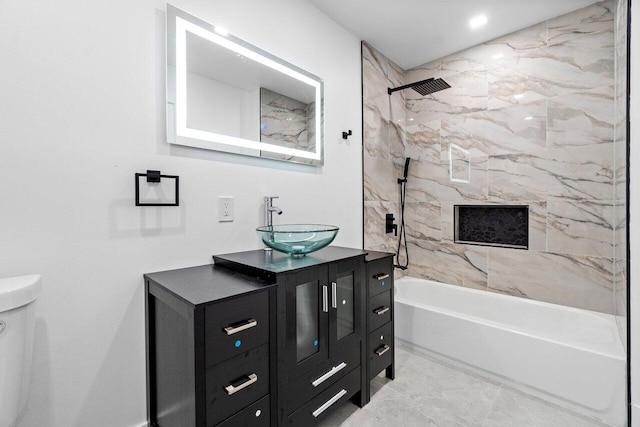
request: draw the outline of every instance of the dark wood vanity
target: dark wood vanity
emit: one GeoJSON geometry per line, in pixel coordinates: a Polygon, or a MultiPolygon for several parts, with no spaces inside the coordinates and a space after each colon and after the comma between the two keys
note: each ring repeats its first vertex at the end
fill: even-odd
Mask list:
{"type": "Polygon", "coordinates": [[[150,425],[163,427],[214,426],[311,426],[318,423],[344,402],[351,400],[362,408],[370,399],[369,381],[386,368],[386,376],[393,379],[393,270],[391,254],[338,247],[329,247],[301,258],[294,258],[278,252],[259,250],[214,256],[214,264],[155,273],[145,274],[147,347],[148,413],[150,425]]]}

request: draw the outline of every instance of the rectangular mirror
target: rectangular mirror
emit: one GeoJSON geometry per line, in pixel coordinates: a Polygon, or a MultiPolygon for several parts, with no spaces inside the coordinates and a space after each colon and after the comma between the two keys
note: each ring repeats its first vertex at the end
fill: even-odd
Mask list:
{"type": "Polygon", "coordinates": [[[226,32],[167,3],[167,135],[169,143],[267,158],[316,165],[323,165],[323,83],[321,79],[226,32]]]}

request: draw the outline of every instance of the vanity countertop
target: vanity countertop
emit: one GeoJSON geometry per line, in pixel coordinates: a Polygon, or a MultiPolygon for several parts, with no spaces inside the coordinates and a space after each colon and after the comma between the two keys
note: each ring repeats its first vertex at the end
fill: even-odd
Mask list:
{"type": "Polygon", "coordinates": [[[382,252],[369,250],[365,259],[368,262],[370,262],[389,257],[389,256],[394,255],[394,254],[386,252],[382,252]]]}
{"type": "Polygon", "coordinates": [[[240,295],[264,289],[269,283],[259,278],[246,275],[240,272],[210,264],[205,265],[145,274],[145,279],[152,282],[149,286],[159,286],[190,305],[196,306],[214,301],[220,301],[240,295]]]}
{"type": "Polygon", "coordinates": [[[336,261],[367,255],[369,251],[357,249],[334,246],[329,246],[300,258],[295,258],[289,255],[275,251],[266,251],[262,249],[242,252],[218,255],[214,255],[213,258],[216,265],[243,272],[252,276],[261,278],[271,283],[275,282],[277,274],[314,267],[320,265],[336,261]]]}
{"type": "Polygon", "coordinates": [[[330,246],[297,259],[276,251],[254,250],[213,256],[214,264],[144,274],[144,278],[152,282],[150,286],[159,286],[193,307],[214,301],[219,301],[263,289],[276,283],[278,274],[309,268],[341,260],[365,256],[367,262],[391,255],[387,253],[334,246],[330,246]]]}

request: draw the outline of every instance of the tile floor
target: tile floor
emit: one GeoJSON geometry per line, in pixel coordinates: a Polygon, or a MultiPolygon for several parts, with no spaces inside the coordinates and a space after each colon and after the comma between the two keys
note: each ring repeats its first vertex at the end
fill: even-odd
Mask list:
{"type": "Polygon", "coordinates": [[[393,382],[385,378],[383,374],[373,380],[371,402],[361,409],[351,402],[346,403],[321,423],[319,427],[360,427],[379,426],[402,427],[434,426],[451,427],[469,426],[492,427],[584,427],[602,426],[606,425],[585,418],[486,378],[454,368],[420,354],[396,348],[396,378],[393,382]]]}

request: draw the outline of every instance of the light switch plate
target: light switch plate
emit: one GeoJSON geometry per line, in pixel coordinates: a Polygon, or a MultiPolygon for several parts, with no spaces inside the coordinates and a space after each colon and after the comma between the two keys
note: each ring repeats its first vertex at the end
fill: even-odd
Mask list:
{"type": "Polygon", "coordinates": [[[230,196],[219,196],[218,199],[218,222],[230,222],[234,220],[234,198],[230,196]]]}

